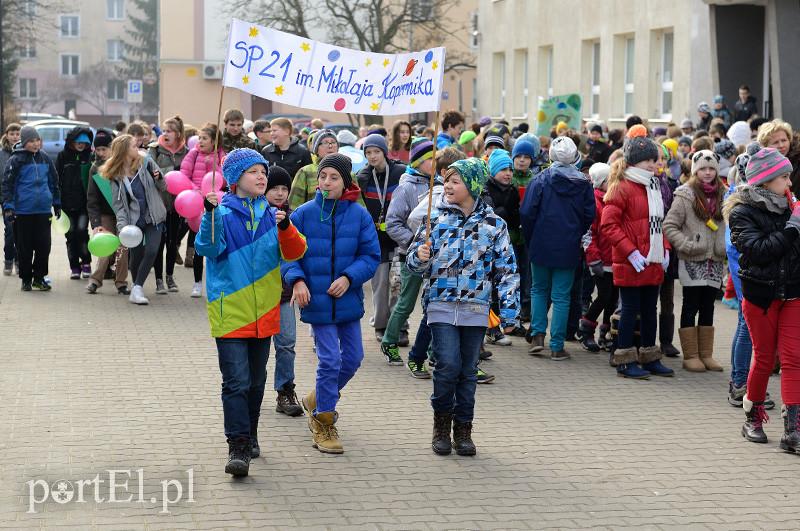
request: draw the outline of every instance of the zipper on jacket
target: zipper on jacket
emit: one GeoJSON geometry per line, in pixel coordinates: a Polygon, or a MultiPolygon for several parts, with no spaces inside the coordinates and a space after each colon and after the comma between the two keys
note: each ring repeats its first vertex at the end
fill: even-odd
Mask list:
{"type": "MultiPolygon", "coordinates": [[[[332,241],[331,264],[331,283],[335,282],[334,274],[335,276],[335,243],[336,239],[335,234],[335,212],[331,219],[332,227],[331,231],[332,235],[332,241]]],[[[333,297],[332,308],[332,318],[335,322],[336,318],[336,299],[337,298],[333,297]]],[[[334,203],[334,210],[336,205],[334,203]]],[[[324,199],[323,204],[324,206],[324,199]]]]}

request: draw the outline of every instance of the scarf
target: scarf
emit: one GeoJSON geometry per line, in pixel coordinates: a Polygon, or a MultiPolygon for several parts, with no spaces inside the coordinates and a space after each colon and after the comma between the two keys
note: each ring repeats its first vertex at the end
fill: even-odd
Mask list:
{"type": "Polygon", "coordinates": [[[775,214],[784,214],[789,208],[788,200],[786,196],[776,194],[760,186],[745,185],[737,186],[736,191],[743,202],[775,214]]]}
{"type": "Polygon", "coordinates": [[[662,226],[665,214],[659,179],[652,173],[640,168],[632,167],[628,167],[625,171],[625,178],[633,182],[644,186],[647,194],[648,208],[650,246],[646,261],[652,264],[663,264],[665,256],[663,241],[662,226]]]}
{"type": "Polygon", "coordinates": [[[717,212],[717,204],[716,200],[717,184],[716,179],[710,183],[700,182],[701,188],[705,196],[705,206],[710,218],[713,218],[717,212]]]}

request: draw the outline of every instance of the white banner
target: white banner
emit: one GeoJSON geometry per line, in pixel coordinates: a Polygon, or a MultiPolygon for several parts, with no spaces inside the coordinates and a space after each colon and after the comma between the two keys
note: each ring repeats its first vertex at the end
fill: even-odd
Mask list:
{"type": "Polygon", "coordinates": [[[389,55],[352,50],[304,38],[235,19],[231,22],[229,46],[223,79],[223,86],[234,87],[262,98],[304,108],[347,113],[379,115],[395,115],[439,110],[446,50],[440,47],[418,52],[389,55]]]}

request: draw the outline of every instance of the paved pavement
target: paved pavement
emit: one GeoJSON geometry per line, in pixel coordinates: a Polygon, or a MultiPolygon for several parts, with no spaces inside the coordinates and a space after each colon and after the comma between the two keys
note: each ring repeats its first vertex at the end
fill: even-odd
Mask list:
{"type": "MultiPolygon", "coordinates": [[[[62,237],[55,235],[50,265],[55,289],[50,293],[21,293],[18,278],[0,277],[0,526],[7,528],[197,529],[201,528],[406,529],[649,528],[796,529],[798,458],[776,449],[782,427],[777,409],[767,427],[769,445],[747,444],[738,433],[743,414],[726,403],[727,373],[688,374],[679,369],[675,378],[642,382],[617,379],[604,356],[588,354],[572,346],[573,360],[561,363],[530,357],[521,338],[511,347],[496,347],[485,369],[498,375],[495,384],[478,387],[475,435],[477,458],[437,457],[430,452],[431,413],[428,400],[432,383],[412,379],[403,367],[387,367],[365,326],[366,360],[340,402],[340,431],[347,452],[341,456],[322,455],[312,448],[305,420],[274,413],[274,393],[267,392],[260,428],[262,457],[252,463],[250,477],[236,482],[222,472],[226,453],[219,396],[220,376],[202,302],[188,298],[191,271],[178,267],[179,294],[155,295],[152,276],[145,290],[153,303],[148,307],[134,307],[107,285],[95,297],[84,294],[84,281],[69,281],[62,237]],[[116,500],[132,496],[131,502],[109,502],[109,469],[117,472],[116,500]],[[177,500],[177,483],[183,488],[180,502],[164,506],[163,499],[177,500]]],[[[313,382],[315,362],[305,326],[301,324],[296,367],[298,391],[305,393],[313,382]]],[[[717,356],[725,365],[736,313],[718,305],[717,356]]],[[[773,378],[770,392],[779,399],[778,380],[773,378]]]]}

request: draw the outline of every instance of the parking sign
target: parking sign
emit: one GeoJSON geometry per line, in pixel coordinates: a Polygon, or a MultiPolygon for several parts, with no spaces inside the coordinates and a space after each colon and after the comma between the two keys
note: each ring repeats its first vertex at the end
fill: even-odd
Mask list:
{"type": "Polygon", "coordinates": [[[142,90],[143,84],[142,80],[127,80],[127,103],[142,103],[142,90]]]}

